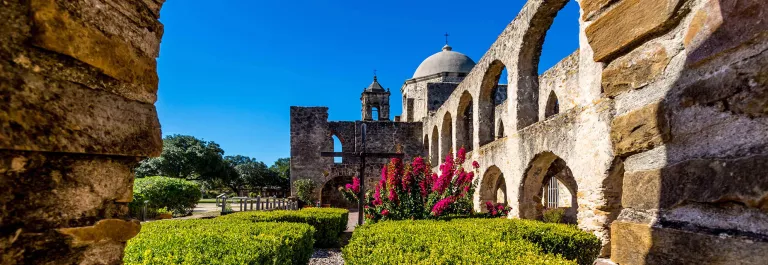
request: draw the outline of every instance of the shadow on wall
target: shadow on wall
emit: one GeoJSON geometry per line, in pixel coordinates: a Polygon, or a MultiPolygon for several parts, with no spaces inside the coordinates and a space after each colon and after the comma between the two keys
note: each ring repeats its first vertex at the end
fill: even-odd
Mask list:
{"type": "MultiPolygon", "coordinates": [[[[701,2],[701,7],[678,16],[689,16],[691,25],[682,27],[682,40],[672,40],[681,50],[685,59],[676,62],[672,53],[666,69],[679,69],[679,75],[665,73],[675,79],[661,101],[632,111],[614,119],[612,133],[626,131],[629,137],[613,144],[617,154],[626,158],[643,152],[648,156],[657,157],[662,168],[628,172],[624,178],[623,204],[626,209],[612,226],[613,261],[640,264],[701,264],[707,263],[730,264],[763,264],[768,257],[768,138],[768,32],[768,3],[764,0],[710,0],[701,2]]],[[[635,50],[646,49],[653,45],[642,45],[635,50]]],[[[661,43],[670,43],[667,39],[658,38],[661,43]]]]}

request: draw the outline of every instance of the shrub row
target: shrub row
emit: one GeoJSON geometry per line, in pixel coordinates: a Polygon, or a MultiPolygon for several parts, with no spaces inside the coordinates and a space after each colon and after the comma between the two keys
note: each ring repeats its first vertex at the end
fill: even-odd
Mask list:
{"type": "Polygon", "coordinates": [[[313,238],[314,228],[306,224],[292,223],[259,223],[237,220],[174,220],[150,222],[142,225],[142,229],[138,236],[128,241],[125,251],[124,264],[219,264],[307,264],[312,253],[313,238]]]}
{"type": "Polygon", "coordinates": [[[338,246],[341,233],[346,229],[349,211],[345,209],[333,208],[306,208],[296,211],[285,210],[267,211],[255,211],[235,213],[220,217],[217,219],[232,220],[249,220],[255,222],[290,222],[305,223],[314,227],[315,231],[314,237],[316,247],[333,247],[338,246]]]}
{"type": "Polygon", "coordinates": [[[144,205],[144,201],[149,201],[148,205],[148,217],[154,216],[156,210],[164,207],[171,211],[177,215],[185,215],[190,213],[194,208],[202,196],[199,185],[194,182],[181,179],[157,176],[152,177],[138,178],[134,180],[133,195],[133,201],[128,205],[132,216],[137,217],[141,216],[141,211],[144,205]]]}
{"type": "Polygon", "coordinates": [[[342,251],[346,264],[568,264],[591,264],[597,256],[601,243],[595,236],[571,226],[556,224],[548,224],[532,221],[500,219],[455,219],[450,221],[434,220],[402,221],[388,221],[363,226],[356,229],[350,242],[342,251]]]}

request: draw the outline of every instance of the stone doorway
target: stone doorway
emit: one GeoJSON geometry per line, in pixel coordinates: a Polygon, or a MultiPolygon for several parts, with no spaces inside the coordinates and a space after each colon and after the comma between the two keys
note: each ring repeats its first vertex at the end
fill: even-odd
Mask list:
{"type": "Polygon", "coordinates": [[[339,187],[342,187],[349,183],[352,183],[352,176],[339,176],[327,181],[323,186],[321,192],[321,198],[320,196],[321,205],[326,206],[342,208],[348,209],[355,208],[357,204],[354,204],[345,199],[339,190],[338,191],[339,187]]]}
{"type": "Polygon", "coordinates": [[[530,162],[523,179],[519,197],[520,206],[519,213],[520,218],[529,219],[541,220],[544,212],[558,208],[563,210],[564,214],[562,222],[576,224],[577,222],[578,207],[577,196],[578,187],[572,172],[563,159],[550,152],[545,152],[538,155],[530,162]]]}

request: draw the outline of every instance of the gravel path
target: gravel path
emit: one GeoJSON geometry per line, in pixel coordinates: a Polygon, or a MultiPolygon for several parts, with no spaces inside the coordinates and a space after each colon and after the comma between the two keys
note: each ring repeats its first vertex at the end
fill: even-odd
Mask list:
{"type": "Polygon", "coordinates": [[[340,265],[344,263],[340,249],[316,249],[311,258],[308,265],[340,265]]]}

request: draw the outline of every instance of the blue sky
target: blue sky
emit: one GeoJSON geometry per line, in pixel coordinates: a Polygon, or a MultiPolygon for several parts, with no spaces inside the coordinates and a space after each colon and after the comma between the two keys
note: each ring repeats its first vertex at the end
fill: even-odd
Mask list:
{"type": "MultiPolygon", "coordinates": [[[[159,97],[156,104],[164,134],[187,134],[219,143],[228,155],[239,154],[257,158],[271,165],[277,158],[290,156],[289,106],[329,106],[330,120],[360,120],[360,93],[372,80],[372,71],[377,68],[380,83],[392,91],[391,101],[392,117],[401,113],[400,89],[404,81],[412,76],[419,63],[428,56],[439,51],[444,43],[444,32],[451,34],[449,41],[454,50],[466,54],[477,62],[505,27],[515,17],[525,1],[519,0],[470,2],[449,0],[393,1],[301,0],[292,1],[240,0],[212,2],[208,0],[166,1],[161,13],[161,22],[166,26],[157,65],[160,79],[159,97]]],[[[578,48],[578,5],[572,0],[559,14],[547,35],[541,57],[540,70],[545,70],[578,48]]]]}

